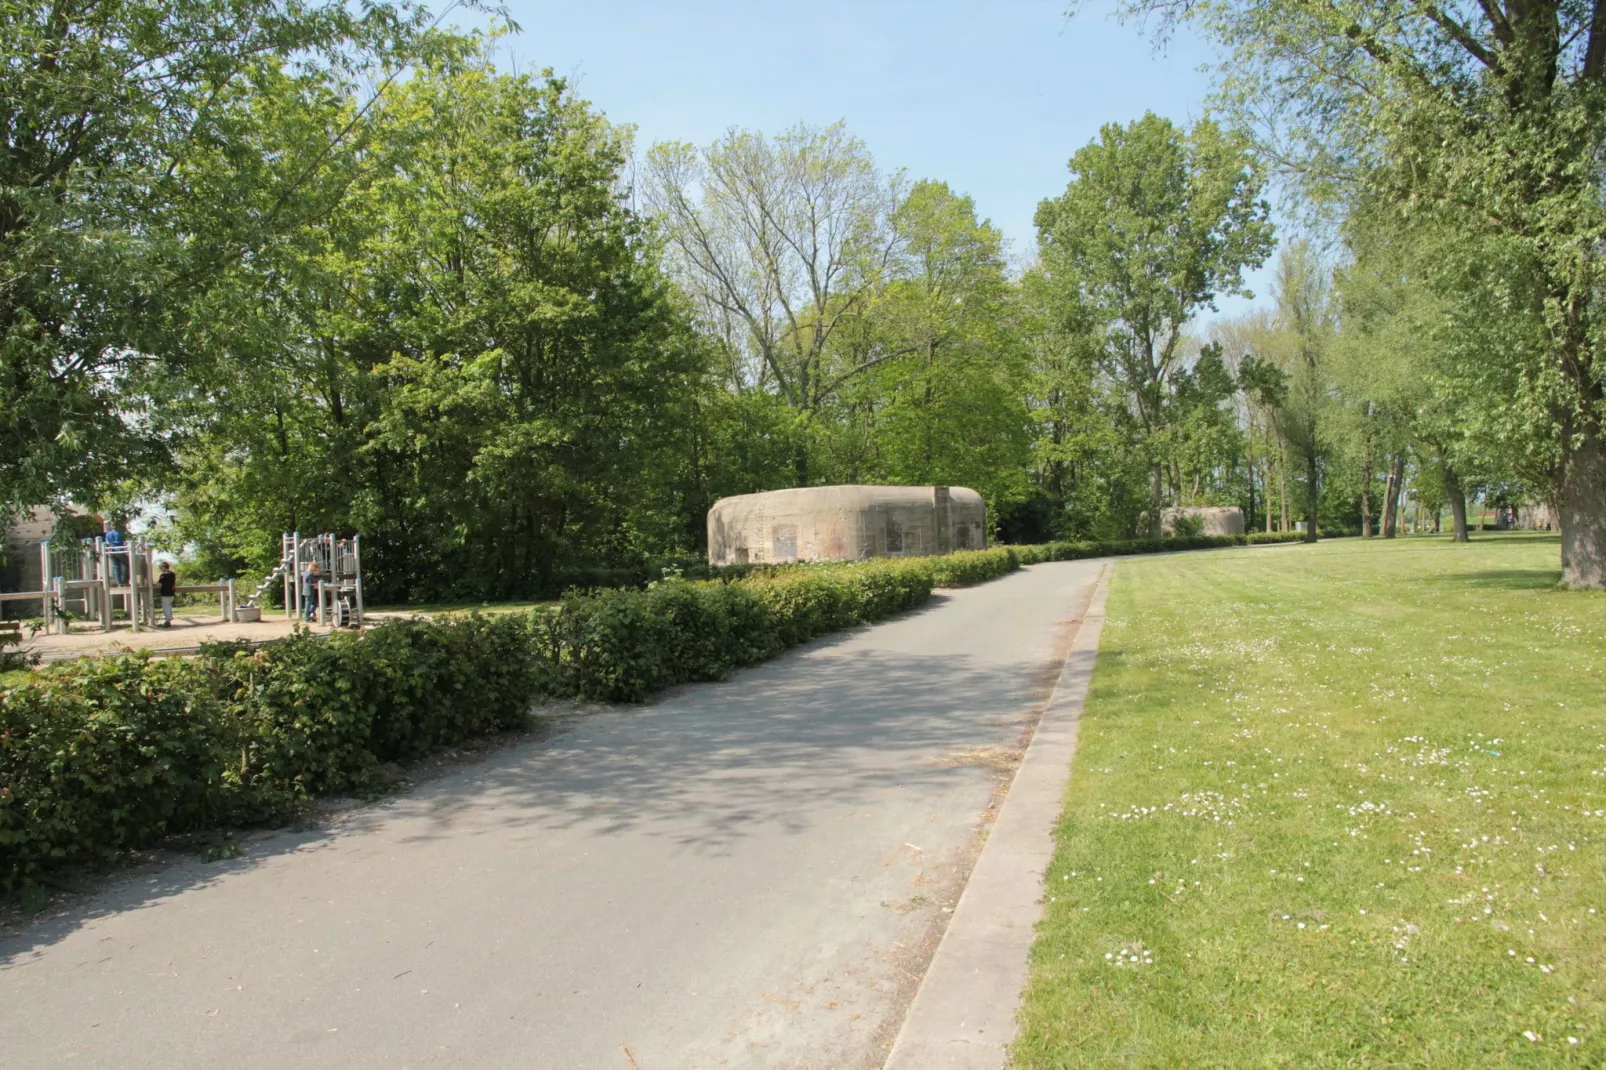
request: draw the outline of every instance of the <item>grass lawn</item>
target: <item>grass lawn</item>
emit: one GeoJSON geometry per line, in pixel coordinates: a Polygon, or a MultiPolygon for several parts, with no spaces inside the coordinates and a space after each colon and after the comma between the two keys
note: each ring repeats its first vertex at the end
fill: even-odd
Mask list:
{"type": "Polygon", "coordinates": [[[1363,540],[1123,561],[1117,566],[1098,665],[1061,824],[1014,1057],[1018,1066],[1606,1066],[1606,596],[1560,591],[1556,537],[1488,534],[1463,547],[1439,539],[1363,540]]]}

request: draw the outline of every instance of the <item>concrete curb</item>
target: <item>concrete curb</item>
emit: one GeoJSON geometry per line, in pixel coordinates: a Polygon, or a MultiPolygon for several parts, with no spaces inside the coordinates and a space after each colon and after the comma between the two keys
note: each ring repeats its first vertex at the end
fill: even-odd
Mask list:
{"type": "Polygon", "coordinates": [[[1043,879],[1054,849],[1053,831],[1061,811],[1076,746],[1080,718],[1089,688],[1103,625],[1113,562],[1104,566],[1052,693],[999,814],[884,1066],[885,1070],[925,1070],[936,1067],[993,1070],[1004,1067],[1017,1029],[1016,1012],[1028,972],[1029,951],[1043,910],[1043,879]]]}

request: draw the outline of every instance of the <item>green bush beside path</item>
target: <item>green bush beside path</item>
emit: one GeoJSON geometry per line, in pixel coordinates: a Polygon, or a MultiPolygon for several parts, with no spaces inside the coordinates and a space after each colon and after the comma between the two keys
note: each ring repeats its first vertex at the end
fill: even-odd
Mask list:
{"type": "MultiPolygon", "coordinates": [[[[14,890],[62,866],[105,861],[174,834],[283,821],[317,794],[383,791],[385,763],[415,760],[442,746],[519,727],[538,696],[634,703],[677,683],[716,680],[822,635],[887,618],[925,603],[934,587],[964,586],[994,579],[1031,562],[1136,550],[1125,544],[1054,544],[1049,547],[1000,547],[933,557],[743,570],[712,581],[669,580],[648,587],[569,592],[558,604],[523,612],[390,620],[360,633],[298,634],[251,651],[236,644],[212,644],[197,657],[158,660],[139,653],[93,658],[40,670],[0,690],[0,887],[14,890]]],[[[1201,540],[1168,540],[1143,549],[1175,549],[1201,540]]]]}

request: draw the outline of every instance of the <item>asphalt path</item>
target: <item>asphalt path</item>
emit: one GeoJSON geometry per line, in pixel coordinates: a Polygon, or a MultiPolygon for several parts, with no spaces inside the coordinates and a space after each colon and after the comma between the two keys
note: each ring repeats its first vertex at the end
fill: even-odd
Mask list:
{"type": "Polygon", "coordinates": [[[0,1067],[467,1067],[644,1070],[690,1067],[880,1067],[967,874],[1025,731],[1047,695],[1100,566],[1097,562],[1042,564],[974,589],[938,593],[925,609],[816,643],[721,683],[678,688],[650,705],[552,717],[547,732],[423,783],[402,797],[345,812],[313,831],[251,837],[239,859],[148,867],[0,936],[0,1067]]]}

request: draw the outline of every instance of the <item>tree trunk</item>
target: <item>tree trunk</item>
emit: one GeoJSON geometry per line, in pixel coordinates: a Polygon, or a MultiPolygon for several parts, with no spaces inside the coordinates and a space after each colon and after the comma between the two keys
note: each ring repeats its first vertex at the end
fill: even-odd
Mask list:
{"type": "Polygon", "coordinates": [[[1469,542],[1467,519],[1466,497],[1459,477],[1453,470],[1446,468],[1445,483],[1452,511],[1453,525],[1453,542],[1469,542]]]}
{"type": "Polygon", "coordinates": [[[1565,454],[1562,481],[1556,509],[1560,529],[1563,583],[1573,589],[1606,589],[1606,439],[1600,427],[1586,428],[1581,442],[1565,454]]]}
{"type": "Polygon", "coordinates": [[[1279,464],[1280,491],[1281,531],[1286,532],[1291,531],[1291,520],[1288,490],[1287,465],[1287,450],[1285,445],[1281,452],[1279,464]]]}
{"type": "Polygon", "coordinates": [[[1275,510],[1272,506],[1272,498],[1277,492],[1277,487],[1272,486],[1272,458],[1267,454],[1266,459],[1266,476],[1261,481],[1261,496],[1266,499],[1266,532],[1268,536],[1272,532],[1272,514],[1275,510]]]}
{"type": "Polygon", "coordinates": [[[1399,525],[1399,503],[1404,477],[1404,466],[1405,460],[1403,454],[1392,459],[1387,481],[1382,528],[1382,537],[1391,539],[1397,536],[1399,525]]]}
{"type": "Polygon", "coordinates": [[[1361,489],[1362,538],[1371,538],[1373,534],[1372,527],[1373,510],[1372,503],[1373,458],[1371,437],[1368,433],[1363,439],[1363,461],[1361,489]]]}
{"type": "Polygon", "coordinates": [[[1245,532],[1254,532],[1256,517],[1256,497],[1255,493],[1256,465],[1253,450],[1252,428],[1251,433],[1247,440],[1248,457],[1247,472],[1248,506],[1245,528],[1245,532]]]}
{"type": "Polygon", "coordinates": [[[1307,508],[1306,529],[1303,541],[1307,543],[1314,543],[1318,540],[1317,525],[1317,517],[1319,502],[1319,467],[1317,458],[1313,449],[1307,457],[1307,508]]]}
{"type": "Polygon", "coordinates": [[[1163,534],[1161,511],[1162,507],[1162,487],[1164,476],[1162,462],[1155,462],[1152,467],[1151,478],[1151,501],[1150,538],[1155,539],[1161,538],[1163,534]]]}

